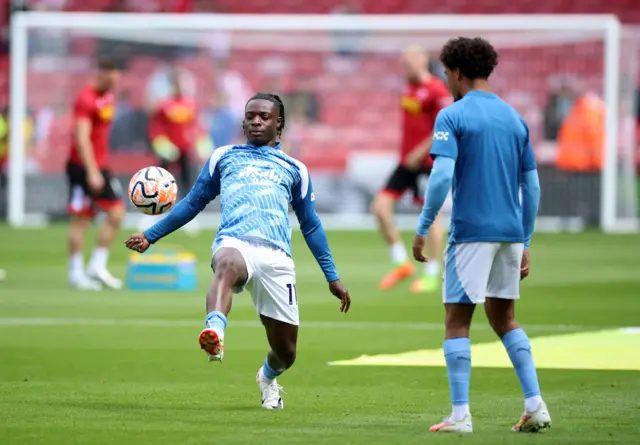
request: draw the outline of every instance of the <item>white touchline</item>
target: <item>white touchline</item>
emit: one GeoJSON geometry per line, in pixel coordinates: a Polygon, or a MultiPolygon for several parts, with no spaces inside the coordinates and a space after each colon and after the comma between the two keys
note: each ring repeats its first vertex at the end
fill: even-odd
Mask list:
{"type": "MultiPolygon", "coordinates": [[[[23,326],[147,326],[170,327],[195,327],[202,326],[203,322],[199,320],[178,320],[144,319],[67,318],[6,318],[0,317],[0,327],[23,326]]],[[[387,322],[364,321],[360,322],[320,321],[301,321],[301,328],[361,329],[376,329],[423,330],[442,331],[444,327],[443,323],[387,322]]],[[[524,330],[533,331],[574,332],[589,330],[596,330],[616,328],[609,326],[567,325],[523,325],[524,330]]],[[[262,324],[258,321],[240,320],[229,320],[229,328],[262,328],[262,324]]],[[[490,325],[479,323],[473,326],[473,330],[490,330],[490,325]]]]}

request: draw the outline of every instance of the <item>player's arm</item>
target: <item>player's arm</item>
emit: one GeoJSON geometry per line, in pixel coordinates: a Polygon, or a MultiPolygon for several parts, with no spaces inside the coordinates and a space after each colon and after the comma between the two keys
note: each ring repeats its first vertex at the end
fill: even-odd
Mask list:
{"type": "Polygon", "coordinates": [[[95,159],[91,138],[92,123],[89,117],[82,116],[77,118],[75,126],[75,135],[78,154],[87,173],[99,172],[99,169],[95,159]]]}
{"type": "Polygon", "coordinates": [[[183,226],[189,222],[206,207],[206,205],[219,195],[220,189],[219,169],[217,163],[220,155],[214,154],[205,164],[195,183],[185,198],[178,203],[167,215],[166,217],[142,233],[147,241],[152,244],[183,226]]]}
{"type": "Polygon", "coordinates": [[[535,227],[535,222],[538,211],[541,194],[538,171],[531,143],[528,140],[523,153],[522,164],[521,182],[522,200],[522,208],[523,228],[525,239],[525,248],[529,248],[535,227]]]}
{"type": "Polygon", "coordinates": [[[315,209],[315,198],[311,181],[307,170],[305,166],[301,165],[300,171],[301,177],[300,181],[294,189],[293,194],[292,207],[300,224],[300,228],[304,238],[309,248],[322,270],[329,285],[332,294],[341,300],[341,312],[347,312],[350,305],[350,297],[346,288],[342,285],[329,248],[326,233],[323,227],[320,219],[315,209]]]}
{"type": "MultiPolygon", "coordinates": [[[[433,130],[429,135],[414,148],[407,157],[407,167],[418,169],[426,157],[430,155],[431,150],[433,143],[433,130]]],[[[431,113],[431,116],[437,115],[442,109],[451,104],[451,97],[444,87],[442,90],[438,90],[435,97],[429,98],[429,104],[423,104],[424,112],[431,113]]]]}
{"type": "Polygon", "coordinates": [[[408,153],[406,160],[406,166],[411,169],[417,170],[420,166],[424,160],[430,153],[431,148],[433,143],[433,132],[432,132],[413,149],[408,153]]]}
{"type": "Polygon", "coordinates": [[[91,101],[81,96],[74,105],[75,124],[74,133],[78,155],[86,171],[88,185],[94,193],[98,193],[104,186],[104,179],[97,164],[91,139],[92,124],[91,120],[93,109],[93,105],[91,101]]]}
{"type": "Polygon", "coordinates": [[[427,234],[442,206],[451,187],[458,153],[458,143],[455,129],[454,120],[450,114],[446,112],[440,112],[436,120],[434,132],[439,135],[434,140],[431,155],[434,159],[434,164],[425,195],[425,202],[421,212],[415,238],[414,237],[413,250],[414,258],[418,261],[424,262],[428,259],[422,254],[427,234]]]}

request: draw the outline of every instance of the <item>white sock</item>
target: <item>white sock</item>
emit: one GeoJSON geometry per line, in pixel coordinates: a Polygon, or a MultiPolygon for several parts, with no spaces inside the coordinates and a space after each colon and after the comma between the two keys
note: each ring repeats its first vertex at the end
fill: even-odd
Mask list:
{"type": "Polygon", "coordinates": [[[407,261],[408,257],[404,244],[401,241],[392,245],[390,249],[391,259],[392,263],[397,264],[401,264],[407,261]]]}
{"type": "Polygon", "coordinates": [[[441,270],[440,262],[441,261],[433,259],[435,260],[431,260],[425,264],[425,268],[424,271],[425,275],[432,276],[437,276],[439,275],[441,270]]]}
{"type": "Polygon", "coordinates": [[[69,256],[69,277],[76,277],[82,275],[84,272],[84,259],[82,253],[74,253],[69,256]]]}
{"type": "Polygon", "coordinates": [[[104,247],[96,247],[93,252],[89,264],[88,269],[93,271],[106,269],[107,264],[109,255],[109,250],[104,247]]]}
{"type": "Polygon", "coordinates": [[[463,405],[453,405],[452,408],[452,420],[455,421],[462,421],[470,412],[469,408],[469,404],[465,404],[463,405]]]}
{"type": "Polygon", "coordinates": [[[528,413],[534,413],[539,407],[542,401],[542,396],[538,395],[536,396],[529,397],[525,399],[525,411],[528,413]]]}

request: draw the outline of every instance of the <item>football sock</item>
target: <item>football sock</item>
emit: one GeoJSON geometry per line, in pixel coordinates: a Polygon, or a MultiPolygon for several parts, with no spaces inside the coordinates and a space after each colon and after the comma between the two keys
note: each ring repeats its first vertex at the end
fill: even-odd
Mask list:
{"type": "Polygon", "coordinates": [[[460,338],[448,339],[444,341],[444,352],[450,389],[453,411],[454,421],[462,420],[469,411],[469,392],[471,368],[471,357],[470,342],[469,338],[464,338],[460,338]]]}
{"type": "Polygon", "coordinates": [[[436,276],[440,274],[441,267],[440,266],[440,261],[435,259],[431,260],[430,258],[430,261],[425,264],[425,269],[424,271],[425,275],[430,276],[436,276]]]}
{"type": "Polygon", "coordinates": [[[261,370],[261,373],[263,377],[267,380],[272,380],[281,375],[283,371],[279,371],[274,369],[270,366],[268,362],[268,358],[265,358],[263,366],[261,370]]]}
{"type": "Polygon", "coordinates": [[[74,277],[83,274],[84,270],[84,260],[83,255],[80,251],[79,253],[74,253],[70,255],[69,260],[69,276],[74,277]]]}
{"type": "Polygon", "coordinates": [[[205,320],[205,324],[206,328],[211,329],[224,333],[227,324],[227,320],[226,316],[222,313],[218,311],[213,311],[208,313],[205,320]]]}
{"type": "Polygon", "coordinates": [[[106,269],[107,264],[109,255],[109,250],[105,247],[96,247],[93,252],[89,263],[88,270],[102,270],[106,269]]]}
{"type": "Polygon", "coordinates": [[[408,258],[406,250],[404,245],[401,241],[392,245],[391,244],[390,252],[391,256],[391,260],[394,265],[398,265],[406,262],[408,258]]]}
{"type": "Polygon", "coordinates": [[[522,329],[518,328],[509,332],[502,337],[503,344],[515,369],[516,374],[520,382],[525,398],[525,410],[528,412],[533,412],[537,410],[538,406],[541,401],[539,384],[537,374],[532,355],[530,342],[528,337],[522,329]]]}

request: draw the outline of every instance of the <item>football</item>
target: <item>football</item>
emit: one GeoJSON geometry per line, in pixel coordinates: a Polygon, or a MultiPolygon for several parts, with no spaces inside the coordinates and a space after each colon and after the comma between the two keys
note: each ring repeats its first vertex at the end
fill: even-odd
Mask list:
{"type": "Polygon", "coordinates": [[[128,189],[129,198],[133,205],[143,213],[150,215],[157,215],[165,213],[174,205],[177,195],[178,188],[174,177],[165,169],[159,167],[151,166],[140,170],[131,178],[128,189]]]}

